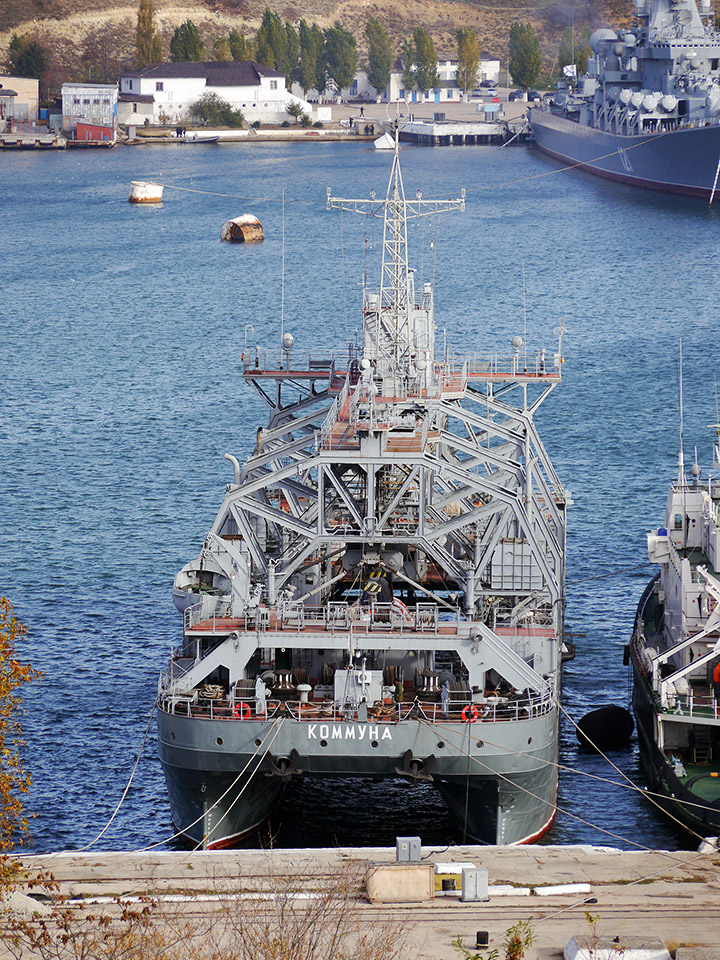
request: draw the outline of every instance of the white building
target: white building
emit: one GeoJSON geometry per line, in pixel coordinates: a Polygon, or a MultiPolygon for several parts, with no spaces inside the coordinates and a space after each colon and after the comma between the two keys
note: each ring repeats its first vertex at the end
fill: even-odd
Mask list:
{"type": "MultiPolygon", "coordinates": [[[[438,88],[423,92],[416,90],[405,89],[401,70],[392,70],[388,86],[381,94],[380,101],[387,102],[403,99],[415,103],[436,103],[463,102],[463,92],[457,83],[458,59],[448,56],[441,56],[438,60],[438,72],[441,83],[438,88]]],[[[340,95],[343,99],[356,100],[376,100],[376,89],[370,85],[366,71],[358,70],[355,75],[352,85],[342,90],[340,95]]],[[[475,86],[483,81],[499,82],[500,63],[496,60],[486,60],[480,62],[475,86]]],[[[313,99],[319,99],[318,91],[310,91],[307,95],[313,99]]],[[[293,90],[297,93],[302,92],[298,85],[293,85],[293,90]]],[[[326,97],[334,95],[326,93],[326,97]]]]}
{"type": "Polygon", "coordinates": [[[172,125],[189,121],[189,108],[204,94],[214,93],[234,108],[242,111],[247,121],[281,122],[289,118],[284,107],[291,101],[299,104],[310,114],[311,105],[286,90],[284,74],[251,61],[231,61],[200,63],[166,63],[147,66],[140,70],[122,75],[120,83],[120,122],[141,125],[147,117],[152,124],[172,125]]]}
{"type": "Polygon", "coordinates": [[[62,96],[62,127],[76,139],[93,142],[115,142],[117,134],[118,110],[118,93],[116,84],[86,83],[64,83],[61,88],[62,96]]]}

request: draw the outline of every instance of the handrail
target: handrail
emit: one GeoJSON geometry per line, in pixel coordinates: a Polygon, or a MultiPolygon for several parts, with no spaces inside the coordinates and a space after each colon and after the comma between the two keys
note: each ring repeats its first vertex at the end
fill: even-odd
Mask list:
{"type": "Polygon", "coordinates": [[[271,696],[262,701],[253,696],[221,699],[204,699],[195,692],[192,696],[160,695],[157,702],[164,713],[185,715],[195,719],[236,720],[244,723],[249,720],[268,721],[281,717],[297,722],[327,724],[347,723],[392,724],[414,720],[468,724],[491,722],[516,722],[546,715],[556,702],[555,697],[547,691],[543,693],[516,699],[501,697],[490,697],[470,701],[469,694],[459,697],[451,696],[444,705],[442,700],[422,701],[419,696],[412,700],[400,702],[365,704],[366,712],[358,709],[362,704],[330,699],[319,701],[280,700],[271,696]],[[243,709],[240,704],[246,705],[248,710],[243,709]]]}

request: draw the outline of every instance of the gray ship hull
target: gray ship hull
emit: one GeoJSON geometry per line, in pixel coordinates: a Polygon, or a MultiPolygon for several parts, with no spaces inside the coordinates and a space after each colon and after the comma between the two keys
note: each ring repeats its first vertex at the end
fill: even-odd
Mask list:
{"type": "Polygon", "coordinates": [[[602,131],[534,106],[530,112],[533,136],[539,148],[545,153],[561,161],[602,177],[640,187],[706,198],[711,194],[720,155],[720,125],[686,127],[667,132],[655,132],[637,136],[625,136],[602,131]]]}
{"type": "Polygon", "coordinates": [[[259,829],[271,815],[288,779],[293,776],[386,778],[401,776],[406,752],[423,759],[416,770],[419,779],[432,780],[445,800],[461,837],[484,844],[514,844],[534,841],[548,829],[555,816],[557,788],[556,752],[557,712],[553,710],[543,716],[522,721],[463,724],[432,724],[418,719],[391,724],[295,721],[287,719],[279,722],[225,719],[201,719],[158,712],[159,754],[166,776],[174,825],[189,841],[211,848],[229,846],[259,829]],[[278,775],[278,767],[287,771],[284,776],[278,775]],[[268,750],[257,745],[272,743],[268,750]]]}

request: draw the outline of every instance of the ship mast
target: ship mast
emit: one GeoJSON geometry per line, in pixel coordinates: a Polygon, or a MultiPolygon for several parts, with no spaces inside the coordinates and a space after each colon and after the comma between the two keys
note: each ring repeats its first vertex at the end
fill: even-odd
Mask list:
{"type": "Polygon", "coordinates": [[[375,368],[375,375],[387,381],[400,382],[407,376],[413,363],[422,358],[426,365],[434,361],[434,327],[430,310],[418,310],[426,305],[416,303],[413,272],[408,265],[407,220],[455,210],[465,211],[465,192],[463,188],[460,199],[424,200],[419,190],[414,200],[406,200],[399,161],[399,118],[394,121],[395,140],[393,161],[385,200],[376,199],[372,191],[369,200],[334,198],[329,187],[327,193],[327,209],[335,209],[374,216],[383,213],[384,217],[381,279],[379,295],[366,295],[364,306],[364,356],[375,368]]]}

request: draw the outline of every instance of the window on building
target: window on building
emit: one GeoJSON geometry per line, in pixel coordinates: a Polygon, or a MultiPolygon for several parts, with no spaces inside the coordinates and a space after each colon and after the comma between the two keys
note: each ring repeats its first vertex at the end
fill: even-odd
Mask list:
{"type": "Polygon", "coordinates": [[[446,92],[448,100],[453,98],[453,91],[452,89],[448,89],[446,92]]]}
{"type": "Polygon", "coordinates": [[[88,97],[87,99],[83,99],[83,104],[85,105],[89,105],[90,103],[90,101],[88,97]]]}
{"type": "Polygon", "coordinates": [[[80,98],[78,97],[74,97],[73,99],[73,103],[76,104],[80,104],[80,98]]]}
{"type": "Polygon", "coordinates": [[[674,530],[683,530],[683,519],[682,514],[674,514],[674,530]]]}
{"type": "Polygon", "coordinates": [[[156,91],[162,92],[163,90],[163,82],[156,82],[156,91]]]}
{"type": "Polygon", "coordinates": [[[277,90],[277,81],[275,80],[271,80],[270,83],[270,89],[273,90],[277,90]]]}

